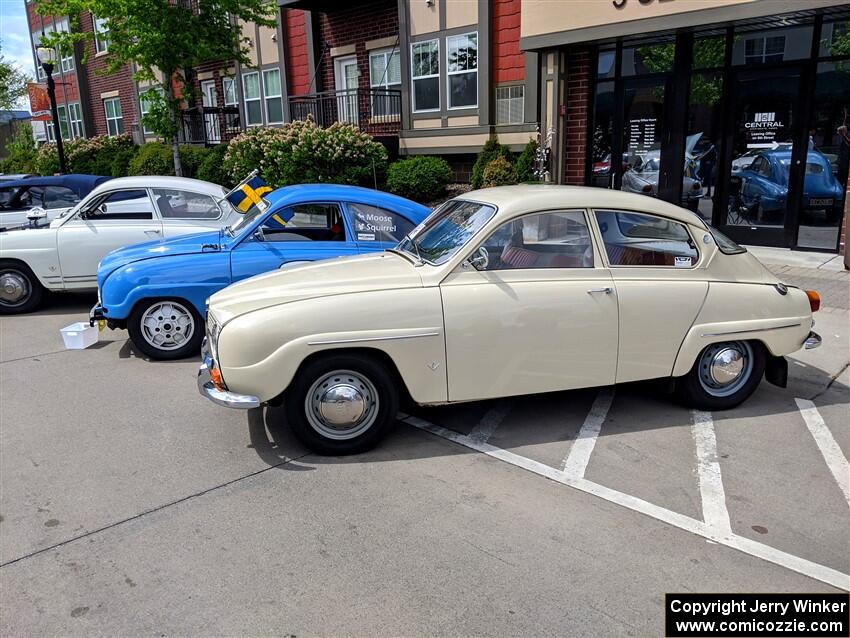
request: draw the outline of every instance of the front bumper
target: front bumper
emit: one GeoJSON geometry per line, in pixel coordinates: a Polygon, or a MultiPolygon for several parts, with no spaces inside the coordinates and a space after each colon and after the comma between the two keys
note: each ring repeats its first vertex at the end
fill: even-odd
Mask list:
{"type": "Polygon", "coordinates": [[[99,303],[91,308],[89,315],[89,322],[90,326],[94,326],[97,321],[108,319],[104,316],[102,307],[99,303]]]}
{"type": "Polygon", "coordinates": [[[813,331],[810,331],[809,335],[808,335],[803,344],[804,349],[808,350],[817,348],[821,345],[822,341],[822,337],[813,331]]]}
{"type": "Polygon", "coordinates": [[[211,401],[222,406],[237,409],[248,409],[260,407],[261,401],[255,396],[239,394],[218,388],[212,380],[211,371],[216,365],[210,353],[206,351],[206,340],[202,349],[202,362],[199,368],[197,379],[197,385],[200,394],[211,401]]]}

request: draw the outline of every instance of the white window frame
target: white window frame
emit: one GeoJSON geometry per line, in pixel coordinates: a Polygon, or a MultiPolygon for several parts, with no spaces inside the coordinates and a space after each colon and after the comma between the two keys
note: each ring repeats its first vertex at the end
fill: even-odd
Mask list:
{"type": "MultiPolygon", "coordinates": [[[[67,73],[73,71],[75,68],[75,63],[73,50],[70,55],[65,55],[60,51],[58,51],[60,60],[60,68],[62,73],[67,73]]],[[[53,30],[60,33],[70,33],[68,17],[65,17],[54,23],[53,30]]]]}
{"type": "Polygon", "coordinates": [[[223,92],[224,106],[238,106],[239,102],[238,91],[237,89],[236,78],[232,76],[226,76],[222,78],[222,88],[223,92]],[[227,87],[229,83],[232,87],[233,100],[228,102],[228,92],[227,87]]]}
{"type": "Polygon", "coordinates": [[[157,134],[152,130],[148,129],[144,122],[144,116],[150,112],[150,106],[144,97],[144,93],[145,93],[153,89],[161,95],[165,94],[163,87],[149,87],[141,91],[140,89],[139,96],[140,123],[142,126],[142,133],[147,136],[152,136],[157,134]]]}
{"type": "Polygon", "coordinates": [[[102,100],[103,104],[105,118],[107,126],[107,136],[116,136],[123,133],[123,112],[119,96],[113,98],[106,98],[102,100]],[[107,108],[107,103],[116,103],[120,115],[112,117],[109,116],[107,108]],[[122,130],[118,131],[118,124],[114,125],[117,131],[113,133],[110,129],[110,122],[120,122],[121,128],[122,130]]]}
{"type": "Polygon", "coordinates": [[[746,38],[744,42],[744,64],[751,63],[765,64],[768,56],[774,56],[779,55],[779,52],[767,53],[767,39],[781,38],[783,45],[781,54],[783,61],[787,50],[787,39],[785,35],[761,35],[758,36],[746,38]],[[761,42],[761,53],[748,55],[746,51],[747,42],[761,42]]]}
{"type": "Polygon", "coordinates": [[[282,76],[279,68],[271,68],[262,71],[262,84],[263,110],[265,117],[265,121],[269,124],[280,124],[284,123],[282,93],[282,76]],[[269,113],[268,102],[271,99],[279,99],[281,106],[281,119],[272,121],[269,113]],[[266,75],[271,73],[277,73],[279,86],[277,94],[269,94],[267,90],[266,81],[266,75]]]}
{"type": "Polygon", "coordinates": [[[243,96],[245,116],[245,123],[246,127],[262,126],[263,122],[262,87],[260,75],[258,71],[252,71],[254,72],[245,73],[241,76],[243,96]],[[257,86],[258,94],[256,98],[248,98],[246,89],[245,80],[251,76],[257,76],[257,86]],[[260,122],[253,123],[249,122],[249,110],[248,108],[249,102],[260,102],[260,122]]]}
{"type": "Polygon", "coordinates": [[[525,115],[524,111],[525,101],[524,84],[514,84],[510,85],[499,86],[495,87],[496,117],[496,125],[508,125],[523,124],[525,115]],[[510,119],[511,109],[511,101],[518,100],[521,104],[519,120],[514,122],[510,119]],[[500,121],[498,116],[499,112],[499,100],[504,100],[508,102],[508,117],[507,121],[500,121]],[[522,94],[518,97],[512,97],[510,94],[513,89],[520,89],[522,94]],[[499,97],[500,91],[507,91],[507,97],[499,97]]]}
{"type": "Polygon", "coordinates": [[[81,113],[81,104],[78,102],[73,102],[68,105],[69,120],[71,136],[75,139],[84,137],[83,121],[81,113]]]}
{"type": "Polygon", "coordinates": [[[400,50],[396,47],[374,50],[369,52],[369,58],[370,88],[380,88],[389,89],[392,87],[401,87],[402,82],[400,76],[398,82],[391,83],[387,81],[387,73],[389,61],[394,55],[398,58],[400,67],[400,50]],[[384,82],[376,82],[372,75],[372,58],[382,56],[384,60],[383,69],[384,67],[384,82]]]}
{"type": "MultiPolygon", "coordinates": [[[[68,109],[66,103],[57,104],[57,112],[59,119],[60,134],[62,135],[63,140],[67,140],[72,139],[72,134],[70,124],[68,117],[68,109]],[[65,129],[63,132],[62,128],[63,120],[65,125],[65,129]]],[[[46,129],[48,142],[55,143],[55,138],[53,121],[51,117],[51,121],[46,122],[46,129]]]]}
{"type": "Polygon", "coordinates": [[[461,110],[478,108],[479,102],[479,89],[478,82],[479,78],[478,71],[478,30],[465,33],[457,34],[446,37],[446,75],[447,97],[447,110],[461,110]],[[475,35],[476,43],[476,65],[475,70],[450,71],[448,60],[451,51],[449,41],[455,38],[469,37],[475,35]],[[452,76],[475,73],[476,100],[474,105],[452,106],[451,101],[452,94],[451,93],[450,79],[452,76]]]}
{"type": "Polygon", "coordinates": [[[105,28],[105,20],[98,18],[92,14],[93,29],[95,36],[95,48],[97,54],[108,52],[110,42],[109,37],[109,30],[105,28]]]}
{"type": "Polygon", "coordinates": [[[429,79],[437,78],[438,93],[441,93],[439,78],[441,61],[440,56],[440,43],[439,39],[430,39],[411,43],[411,54],[410,58],[411,70],[411,98],[412,112],[417,113],[440,112],[442,104],[441,95],[438,95],[438,104],[437,108],[425,109],[416,109],[415,96],[415,84],[416,80],[429,79]],[[432,43],[436,44],[436,51],[438,64],[437,73],[433,74],[418,76],[414,76],[414,48],[418,46],[432,43]]]}

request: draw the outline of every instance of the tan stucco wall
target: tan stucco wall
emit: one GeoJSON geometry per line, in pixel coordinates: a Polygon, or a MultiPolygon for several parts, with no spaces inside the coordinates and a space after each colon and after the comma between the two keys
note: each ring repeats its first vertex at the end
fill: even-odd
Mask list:
{"type": "Polygon", "coordinates": [[[446,29],[465,26],[476,25],[478,21],[478,0],[448,0],[446,3],[446,29]]]}
{"type": "Polygon", "coordinates": [[[255,39],[256,34],[255,31],[255,23],[240,22],[240,27],[242,36],[250,39],[250,42],[248,55],[252,66],[258,66],[258,58],[255,39]]]}
{"type": "Polygon", "coordinates": [[[435,119],[413,119],[413,129],[418,129],[441,128],[441,121],[440,117],[435,119]]]}
{"type": "Polygon", "coordinates": [[[471,116],[463,116],[447,117],[447,123],[449,127],[468,126],[477,126],[479,123],[479,115],[473,115],[471,116]]]}
{"type": "Polygon", "coordinates": [[[279,59],[279,50],[276,40],[276,28],[272,27],[262,26],[259,29],[259,37],[262,59],[262,64],[278,63],[279,59]]]}
{"type": "Polygon", "coordinates": [[[439,3],[435,0],[430,7],[424,0],[407,0],[408,4],[408,14],[410,25],[410,32],[411,36],[429,33],[439,30],[439,3]]]}

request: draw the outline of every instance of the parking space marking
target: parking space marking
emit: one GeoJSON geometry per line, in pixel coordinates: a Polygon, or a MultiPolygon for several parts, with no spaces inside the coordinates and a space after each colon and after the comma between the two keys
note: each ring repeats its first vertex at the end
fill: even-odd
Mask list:
{"type": "Polygon", "coordinates": [[[717,444],[713,421],[711,413],[693,409],[691,413],[693,422],[692,431],[696,449],[698,477],[703,514],[703,519],[706,525],[720,534],[728,536],[732,534],[731,524],[726,501],[717,451],[717,444]]]}
{"type": "Polygon", "coordinates": [[[467,436],[413,416],[402,419],[407,424],[528,471],[663,522],[706,539],[809,577],[842,590],[850,590],[850,576],[832,568],[792,555],[759,542],[731,533],[722,533],[710,525],[635,497],[582,478],[578,479],[568,477],[564,471],[486,443],[479,442],[467,436]]]}
{"type": "Polygon", "coordinates": [[[845,458],[843,453],[813,402],[807,399],[795,398],[797,406],[825,461],[844,496],[850,507],[850,462],[845,458]]]}
{"type": "Polygon", "coordinates": [[[472,429],[468,435],[470,439],[480,443],[486,443],[506,417],[513,406],[512,401],[506,400],[500,400],[484,415],[479,423],[472,429]]]}
{"type": "Polygon", "coordinates": [[[569,452],[561,466],[566,477],[573,479],[580,479],[584,478],[589,461],[604,422],[611,407],[614,395],[614,389],[610,387],[600,390],[576,438],[573,442],[569,452]]]}

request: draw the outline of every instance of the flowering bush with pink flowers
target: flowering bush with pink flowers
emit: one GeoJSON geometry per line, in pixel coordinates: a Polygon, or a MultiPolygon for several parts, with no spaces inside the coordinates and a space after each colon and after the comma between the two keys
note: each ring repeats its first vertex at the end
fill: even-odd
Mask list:
{"type": "Polygon", "coordinates": [[[256,168],[266,182],[274,187],[302,183],[331,183],[373,186],[382,181],[387,165],[387,150],[369,135],[348,124],[336,123],[327,128],[320,128],[309,118],[304,121],[296,121],[277,128],[252,128],[230,141],[224,160],[225,169],[232,181],[238,182],[256,168]]]}
{"type": "MultiPolygon", "coordinates": [[[[131,136],[124,134],[116,136],[98,136],[64,141],[64,151],[69,172],[117,177],[126,175],[129,162],[136,149],[131,136]]],[[[59,171],[57,148],[54,143],[41,145],[36,154],[35,165],[36,172],[43,175],[51,175],[59,171]]]]}

